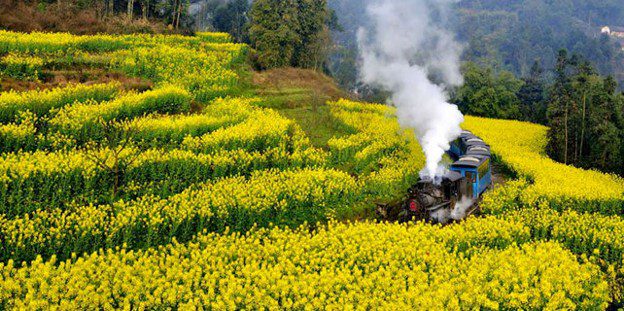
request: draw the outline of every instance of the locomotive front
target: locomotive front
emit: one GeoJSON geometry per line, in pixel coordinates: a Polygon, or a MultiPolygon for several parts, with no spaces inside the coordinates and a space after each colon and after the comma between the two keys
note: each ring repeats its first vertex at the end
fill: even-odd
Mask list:
{"type": "Polygon", "coordinates": [[[408,198],[404,204],[402,216],[404,221],[408,221],[414,218],[428,220],[437,223],[446,223],[455,217],[454,212],[458,203],[464,200],[462,189],[465,189],[465,179],[459,172],[449,171],[440,180],[436,181],[429,178],[422,178],[412,187],[408,191],[408,198]]]}
{"type": "Polygon", "coordinates": [[[460,137],[451,143],[451,147],[448,153],[455,161],[449,168],[448,172],[439,179],[422,178],[412,187],[408,191],[408,198],[404,202],[400,218],[405,221],[413,219],[422,219],[437,223],[447,223],[453,220],[460,220],[466,217],[476,209],[476,204],[480,199],[481,195],[491,186],[492,180],[490,148],[485,142],[470,132],[464,131],[460,137]]]}

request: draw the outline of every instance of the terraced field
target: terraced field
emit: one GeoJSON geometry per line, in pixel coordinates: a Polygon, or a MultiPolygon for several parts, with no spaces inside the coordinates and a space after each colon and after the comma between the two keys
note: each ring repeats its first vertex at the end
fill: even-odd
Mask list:
{"type": "Polygon", "coordinates": [[[0,94],[0,309],[264,309],[570,309],[602,309],[621,304],[624,273],[623,181],[617,177],[571,168],[549,161],[543,154],[545,128],[507,121],[468,118],[464,126],[489,141],[498,160],[516,174],[516,180],[487,194],[482,215],[451,226],[375,222],[375,204],[400,200],[409,186],[416,181],[425,160],[412,132],[398,127],[392,107],[341,100],[307,104],[306,90],[294,92],[302,105],[288,106],[271,92],[258,90],[248,83],[247,46],[229,43],[228,35],[207,33],[190,36],[77,36],[58,34],[0,32],[1,76],[38,82],[41,75],[63,68],[92,68],[151,81],[149,90],[129,90],[123,82],[91,83],[24,92],[6,91],[0,94]]]}

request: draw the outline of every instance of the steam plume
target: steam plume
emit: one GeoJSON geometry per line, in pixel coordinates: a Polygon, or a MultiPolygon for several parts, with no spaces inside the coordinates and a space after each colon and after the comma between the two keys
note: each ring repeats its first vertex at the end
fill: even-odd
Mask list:
{"type": "Polygon", "coordinates": [[[358,40],[360,47],[362,65],[360,74],[364,83],[383,87],[392,93],[391,101],[397,108],[398,119],[402,126],[414,128],[427,159],[426,165],[421,174],[432,179],[441,174],[439,164],[445,151],[449,149],[449,142],[460,135],[463,116],[455,105],[449,104],[445,87],[459,85],[464,82],[459,69],[461,46],[454,41],[453,35],[441,26],[445,20],[446,12],[453,0],[371,0],[367,8],[371,26],[358,30],[358,40]]]}

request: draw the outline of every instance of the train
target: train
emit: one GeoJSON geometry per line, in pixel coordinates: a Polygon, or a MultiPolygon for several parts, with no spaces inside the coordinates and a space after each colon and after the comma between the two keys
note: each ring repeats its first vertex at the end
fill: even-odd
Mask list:
{"type": "Polygon", "coordinates": [[[415,219],[445,224],[454,221],[462,220],[472,213],[477,208],[483,194],[492,187],[493,180],[492,169],[492,160],[490,146],[482,139],[469,131],[463,131],[457,139],[451,142],[450,147],[447,153],[454,162],[448,166],[448,170],[441,178],[434,180],[427,178],[420,178],[417,183],[408,190],[407,198],[404,202],[400,216],[405,221],[415,219]]]}

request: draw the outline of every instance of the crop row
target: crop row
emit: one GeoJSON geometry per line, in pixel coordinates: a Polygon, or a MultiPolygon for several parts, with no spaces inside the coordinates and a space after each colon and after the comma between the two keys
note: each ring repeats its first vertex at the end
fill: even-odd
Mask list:
{"type": "Polygon", "coordinates": [[[179,240],[188,240],[203,230],[223,232],[227,227],[239,231],[248,230],[254,226],[268,227],[272,224],[296,226],[306,222],[313,223],[330,218],[342,204],[346,206],[356,196],[358,187],[354,179],[345,173],[331,170],[255,171],[248,179],[244,177],[232,177],[201,185],[197,185],[179,194],[165,199],[151,195],[134,200],[99,206],[90,205],[74,208],[45,210],[13,219],[0,219],[0,230],[4,240],[0,252],[1,259],[32,260],[38,255],[48,258],[53,255],[66,259],[73,253],[92,252],[104,247],[108,248],[124,245],[131,248],[151,247],[170,242],[173,237],[179,240]]]}
{"type": "Polygon", "coordinates": [[[48,121],[49,130],[72,137],[80,143],[92,139],[101,139],[104,125],[109,121],[120,120],[126,120],[152,113],[169,114],[189,113],[191,105],[191,95],[186,91],[176,87],[166,87],[160,89],[139,93],[130,93],[110,101],[97,104],[90,102],[73,104],[63,107],[48,121]]]}
{"type": "MultiPolygon", "coordinates": [[[[134,134],[138,135],[145,134],[149,135],[147,127],[156,123],[146,121],[143,128],[137,128],[136,133],[127,128],[128,123],[122,124],[113,121],[122,121],[152,113],[171,114],[190,111],[190,95],[186,91],[176,88],[169,87],[139,94],[131,93],[120,96],[110,101],[98,102],[92,99],[67,105],[59,109],[49,112],[50,117],[39,117],[28,111],[20,112],[15,123],[0,125],[0,149],[4,152],[31,151],[42,149],[52,150],[69,148],[84,145],[88,142],[101,141],[115,134],[121,138],[134,134]]],[[[191,127],[178,129],[179,132],[192,131],[191,127]]],[[[202,122],[201,117],[195,117],[192,122],[202,122]]]]}
{"type": "Polygon", "coordinates": [[[127,139],[141,143],[142,148],[172,146],[177,146],[188,136],[201,136],[222,128],[242,122],[252,114],[257,116],[266,112],[266,110],[253,109],[250,103],[255,99],[218,99],[198,114],[167,115],[155,114],[129,119],[131,115],[142,115],[151,111],[164,112],[171,109],[184,110],[188,109],[188,98],[184,91],[173,89],[169,92],[161,90],[137,94],[133,94],[120,97],[113,101],[99,104],[67,106],[61,110],[62,114],[48,118],[40,118],[28,112],[21,113],[18,122],[0,125],[0,150],[7,152],[66,149],[83,146],[87,143],[113,139],[122,140],[127,139]],[[73,123],[79,113],[83,123],[73,123]]]}
{"type": "Polygon", "coordinates": [[[231,68],[235,63],[240,61],[245,52],[242,46],[234,51],[204,51],[176,46],[163,46],[139,48],[118,51],[112,54],[110,67],[130,75],[143,77],[151,80],[160,85],[173,84],[180,86],[193,93],[196,99],[201,102],[206,102],[219,96],[223,96],[238,83],[238,76],[231,68]]]}
{"type": "MultiPolygon", "coordinates": [[[[393,224],[333,224],[310,233],[306,227],[299,230],[279,229],[263,229],[244,234],[204,234],[187,244],[175,243],[147,251],[107,250],[62,262],[38,260],[21,267],[10,260],[6,265],[0,264],[0,305],[9,308],[50,308],[55,306],[103,309],[126,308],[136,309],[199,308],[229,310],[248,308],[301,309],[498,309],[605,309],[609,300],[609,289],[598,268],[592,263],[577,261],[575,257],[556,243],[530,243],[519,246],[511,244],[503,248],[474,247],[467,249],[469,256],[459,251],[449,251],[442,236],[446,230],[423,224],[408,226],[393,224]]],[[[488,235],[481,240],[509,240],[505,233],[488,235]]]]}
{"type": "Polygon", "coordinates": [[[42,72],[44,62],[40,57],[26,56],[22,56],[14,54],[8,54],[0,59],[0,77],[4,76],[19,79],[37,81],[40,79],[42,72]]]}
{"type": "MultiPolygon", "coordinates": [[[[324,164],[325,155],[318,150],[311,148],[307,139],[293,122],[282,117],[270,110],[259,109],[247,111],[249,119],[237,125],[221,129],[196,137],[186,135],[179,149],[164,149],[139,150],[131,144],[95,149],[59,151],[49,153],[38,151],[30,153],[5,153],[0,159],[0,199],[6,215],[17,215],[44,207],[60,207],[74,200],[108,201],[121,195],[134,184],[144,184],[152,182],[161,182],[165,184],[150,186],[168,193],[176,189],[185,188],[195,182],[200,182],[224,175],[214,175],[213,171],[222,171],[243,174],[251,167],[258,169],[274,167],[288,168],[290,161],[301,165],[324,164]]],[[[229,107],[233,102],[224,101],[221,108],[214,108],[227,115],[243,114],[236,105],[229,107]]],[[[160,136],[164,137],[172,133],[180,133],[174,122],[169,128],[161,129],[160,136]]],[[[132,133],[134,138],[140,138],[142,131],[132,133]]],[[[235,103],[244,103],[238,99],[235,103]]]]}
{"type": "MultiPolygon", "coordinates": [[[[314,211],[303,209],[281,218],[275,212],[256,219],[251,207],[262,209],[272,205],[271,211],[300,206],[289,201],[282,206],[276,197],[284,198],[283,194],[268,195],[273,187],[288,182],[295,188],[305,187],[310,181],[300,183],[292,181],[292,175],[283,180],[284,173],[279,173],[280,179],[273,173],[259,173],[247,182],[238,178],[221,181],[207,186],[199,190],[191,190],[171,200],[161,200],[150,198],[140,201],[116,205],[122,207],[126,216],[123,227],[133,224],[141,224],[139,229],[126,231],[125,239],[110,240],[111,233],[102,234],[110,213],[108,207],[88,207],[60,216],[45,212],[36,214],[32,219],[22,219],[4,222],[2,227],[7,240],[7,248],[19,255],[20,249],[17,245],[28,250],[25,255],[38,253],[47,258],[54,248],[64,250],[58,253],[60,258],[66,258],[74,251],[92,251],[94,245],[117,245],[123,240],[127,247],[136,248],[138,243],[158,244],[160,236],[179,237],[184,240],[202,228],[214,229],[208,219],[218,217],[222,224],[238,229],[247,229],[254,223],[261,221],[262,226],[268,226],[267,216],[280,224],[285,221],[300,221],[311,220],[314,211]],[[231,203],[217,204],[219,212],[215,212],[215,205],[209,210],[204,207],[222,199],[231,203]],[[305,215],[309,218],[293,218],[293,215],[305,215]],[[198,227],[187,223],[188,219],[195,224],[199,223],[198,227]],[[102,236],[91,237],[93,232],[102,236]],[[277,178],[280,183],[274,184],[277,178]]],[[[581,262],[591,261],[599,263],[610,276],[624,276],[621,241],[617,236],[624,227],[617,217],[586,215],[569,212],[560,215],[553,212],[544,211],[537,213],[513,214],[503,217],[474,218],[459,225],[440,228],[423,225],[416,232],[411,228],[410,242],[427,237],[436,239],[436,245],[442,245],[449,251],[470,259],[472,265],[478,265],[483,248],[503,249],[527,243],[533,240],[558,240],[574,253],[588,255],[581,262]],[[600,260],[607,261],[606,269],[600,260]]],[[[379,237],[367,240],[366,245],[372,244],[382,249],[386,244],[403,245],[401,235],[379,241],[379,237]]],[[[496,265],[506,266],[507,273],[523,267],[516,260],[506,260],[494,263],[488,269],[496,265]]],[[[565,269],[553,272],[553,282],[560,282],[565,276],[565,269]]],[[[370,262],[370,257],[364,256],[348,261],[355,265],[370,262]]],[[[410,267],[409,261],[400,260],[396,263],[387,260],[382,261],[393,266],[405,263],[410,267]]],[[[315,212],[331,210],[335,204],[325,204],[315,212]]],[[[241,245],[232,244],[230,250],[240,255],[241,245]]],[[[532,267],[543,272],[538,263],[544,259],[536,259],[532,267]]],[[[547,301],[532,301],[539,306],[543,303],[553,303],[551,295],[547,301]]],[[[616,288],[612,288],[613,299],[621,299],[616,288]]],[[[472,284],[480,288],[488,288],[487,284],[472,284]]],[[[529,303],[520,298],[514,303],[529,303]]],[[[551,288],[552,282],[541,279],[551,288]]],[[[351,242],[361,246],[353,237],[351,242]]],[[[480,297],[486,299],[478,303],[487,303],[487,297],[480,297]]],[[[503,278],[514,278],[509,273],[503,278]]],[[[592,278],[600,273],[592,272],[592,278]]],[[[349,197],[343,192],[342,199],[349,197]]],[[[330,257],[339,260],[345,257],[330,257]]],[[[492,285],[491,290],[495,290],[497,285],[492,285]]]]}
{"type": "Polygon", "coordinates": [[[40,33],[34,32],[29,34],[0,30],[0,53],[16,52],[41,53],[52,53],[67,50],[82,50],[92,52],[106,52],[128,47],[129,45],[123,42],[122,37],[106,35],[88,36],[77,36],[66,33],[40,33]]]}
{"type": "Polygon", "coordinates": [[[364,174],[375,170],[378,166],[380,159],[396,152],[405,151],[409,143],[415,139],[412,133],[402,130],[393,116],[391,109],[380,105],[369,105],[341,100],[337,102],[328,103],[332,114],[336,119],[350,127],[355,129],[355,134],[343,137],[334,137],[328,141],[334,164],[342,167],[346,166],[358,174],[364,174]],[[363,106],[367,108],[357,108],[363,106]]]}
{"type": "Polygon", "coordinates": [[[2,30],[0,30],[0,54],[12,52],[31,53],[35,54],[40,53],[65,53],[78,50],[89,52],[107,52],[139,46],[171,45],[197,47],[204,43],[220,43],[227,44],[231,39],[229,35],[220,33],[203,33],[196,36],[136,34],[130,35],[98,35],[80,36],[67,33],[48,33],[34,32],[27,34],[2,30]]]}
{"type": "Polygon", "coordinates": [[[75,36],[68,34],[51,34],[39,33],[23,34],[0,31],[0,54],[11,53],[19,53],[20,56],[7,56],[5,72],[18,78],[24,78],[23,75],[33,76],[38,74],[43,64],[43,57],[50,63],[62,63],[66,65],[76,60],[90,60],[97,66],[105,66],[109,69],[120,71],[133,76],[139,76],[152,80],[159,86],[171,84],[182,87],[191,92],[198,101],[205,102],[229,93],[238,82],[238,75],[231,69],[234,65],[242,62],[245,58],[247,47],[241,44],[223,43],[229,40],[229,36],[222,34],[204,34],[194,37],[172,36],[110,36],[106,35],[94,36],[75,36]],[[36,64],[29,60],[37,60],[36,64]]]}
{"type": "MultiPolygon", "coordinates": [[[[533,209],[516,209],[510,204],[509,209],[497,215],[490,215],[483,218],[472,218],[458,226],[450,226],[445,228],[448,236],[461,235],[466,226],[482,226],[486,224],[497,222],[505,225],[499,226],[499,233],[505,231],[506,235],[513,236],[513,240],[517,243],[522,243],[533,240],[554,240],[565,246],[572,252],[576,254],[599,258],[607,264],[621,266],[624,262],[624,221],[621,217],[613,215],[603,215],[592,213],[582,213],[572,210],[559,212],[551,209],[547,206],[533,209]],[[514,224],[525,228],[519,231],[514,224]]],[[[485,237],[493,230],[482,230],[479,234],[485,237]]],[[[486,198],[481,206],[487,212],[488,202],[486,198]]],[[[508,189],[504,191],[514,191],[508,189]]]]}
{"type": "Polygon", "coordinates": [[[197,183],[220,177],[238,174],[247,174],[253,170],[277,167],[284,168],[295,166],[322,165],[323,157],[312,149],[289,153],[279,149],[269,149],[262,153],[239,150],[221,152],[210,155],[178,150],[149,150],[142,152],[129,148],[117,155],[119,150],[106,149],[91,153],[56,153],[49,155],[38,153],[20,157],[5,158],[2,164],[2,176],[0,182],[0,207],[6,218],[44,208],[63,207],[75,202],[107,202],[122,197],[132,197],[145,192],[163,195],[169,195],[197,183]]]}
{"type": "Polygon", "coordinates": [[[199,153],[212,153],[222,150],[226,150],[243,149],[253,151],[262,151],[269,148],[280,148],[291,151],[303,148],[309,146],[309,140],[294,122],[288,119],[281,117],[277,112],[270,110],[264,110],[260,113],[255,113],[246,120],[234,126],[219,129],[213,132],[203,135],[194,137],[188,136],[182,141],[181,148],[199,153]]]}
{"type": "Polygon", "coordinates": [[[369,217],[376,204],[395,203],[403,199],[407,189],[417,181],[420,169],[424,166],[424,156],[413,132],[400,128],[396,121],[393,109],[383,105],[366,104],[345,100],[340,100],[336,102],[329,102],[330,111],[335,118],[350,130],[351,135],[331,138],[328,143],[330,150],[330,164],[350,172],[356,173],[362,186],[362,195],[366,198],[349,208],[351,215],[344,215],[345,218],[354,218],[369,217]]]}
{"type": "Polygon", "coordinates": [[[22,112],[29,111],[38,116],[45,116],[49,114],[51,110],[61,108],[75,102],[83,102],[90,100],[93,102],[100,102],[110,100],[119,94],[119,83],[109,83],[107,84],[97,84],[88,86],[79,84],[66,87],[40,91],[39,90],[24,92],[4,92],[0,93],[0,123],[7,123],[15,121],[22,112]]]}
{"type": "Polygon", "coordinates": [[[591,208],[572,205],[561,211],[553,210],[549,201],[543,201],[536,206],[529,206],[522,197],[530,185],[526,180],[521,179],[509,182],[503,186],[496,188],[485,195],[480,207],[485,214],[491,214],[506,222],[522,224],[530,234],[528,239],[535,240],[551,240],[559,242],[572,252],[584,258],[591,258],[594,262],[598,263],[609,278],[613,299],[620,303],[624,303],[624,239],[624,220],[621,216],[613,215],[602,215],[598,213],[586,212],[578,212],[578,210],[591,210],[591,208]]]}

